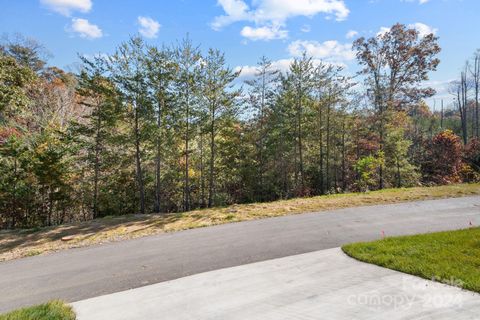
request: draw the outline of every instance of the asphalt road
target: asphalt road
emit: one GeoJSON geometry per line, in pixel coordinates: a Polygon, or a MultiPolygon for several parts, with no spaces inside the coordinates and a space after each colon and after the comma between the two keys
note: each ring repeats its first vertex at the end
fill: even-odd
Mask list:
{"type": "Polygon", "coordinates": [[[86,248],[73,249],[47,255],[32,257],[0,263],[0,313],[16,308],[58,298],[71,302],[178,278],[197,273],[336,247],[352,242],[380,239],[382,231],[388,236],[467,228],[470,221],[475,225],[480,225],[480,197],[461,198],[354,208],[318,213],[312,213],[216,226],[148,237],[86,248]]]}

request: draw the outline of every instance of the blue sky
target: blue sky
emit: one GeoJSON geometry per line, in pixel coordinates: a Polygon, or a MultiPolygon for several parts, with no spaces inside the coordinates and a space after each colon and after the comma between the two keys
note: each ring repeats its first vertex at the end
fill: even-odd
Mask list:
{"type": "Polygon", "coordinates": [[[480,1],[474,0],[168,0],[0,0],[0,26],[2,33],[10,34],[18,32],[37,39],[46,46],[53,55],[49,63],[64,68],[78,62],[77,54],[110,53],[120,43],[132,35],[139,33],[151,44],[174,43],[189,33],[191,38],[205,49],[212,47],[223,49],[231,67],[243,66],[245,76],[261,55],[265,55],[274,61],[278,67],[284,68],[292,57],[305,50],[316,58],[345,65],[347,72],[353,73],[358,69],[350,46],[355,37],[375,35],[384,28],[398,22],[416,27],[421,32],[435,32],[440,38],[440,44],[443,50],[440,55],[441,63],[437,72],[431,74],[431,84],[439,90],[438,98],[449,96],[445,91],[445,83],[457,76],[464,62],[480,45],[480,38],[477,33],[480,28],[480,1]]]}

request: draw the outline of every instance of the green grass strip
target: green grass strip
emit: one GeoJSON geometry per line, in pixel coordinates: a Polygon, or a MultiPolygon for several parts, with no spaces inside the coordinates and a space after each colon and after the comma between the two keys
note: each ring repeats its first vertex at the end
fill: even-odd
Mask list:
{"type": "Polygon", "coordinates": [[[47,303],[35,306],[19,309],[3,315],[0,315],[0,320],[75,320],[76,316],[71,307],[61,301],[55,300],[47,303]]]}
{"type": "Polygon", "coordinates": [[[421,277],[427,279],[458,286],[462,288],[480,293],[480,228],[472,228],[463,230],[433,233],[418,235],[387,238],[372,242],[356,243],[343,246],[343,251],[348,255],[358,260],[421,277]]]}

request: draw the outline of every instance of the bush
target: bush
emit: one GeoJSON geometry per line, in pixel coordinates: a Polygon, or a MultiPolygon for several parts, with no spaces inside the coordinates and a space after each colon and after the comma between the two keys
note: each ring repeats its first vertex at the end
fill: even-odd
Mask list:
{"type": "Polygon", "coordinates": [[[26,308],[20,309],[0,316],[0,320],[30,320],[34,319],[37,320],[75,320],[76,318],[75,314],[70,306],[65,305],[62,301],[55,300],[44,304],[26,308]]]}
{"type": "Polygon", "coordinates": [[[464,150],[464,156],[465,160],[469,163],[469,165],[471,168],[476,170],[477,172],[480,171],[480,139],[478,138],[472,138],[465,147],[464,150]]]}
{"type": "Polygon", "coordinates": [[[445,184],[461,182],[461,178],[460,171],[463,165],[462,154],[462,146],[461,139],[450,130],[445,130],[434,137],[428,144],[426,154],[422,164],[422,170],[426,182],[432,182],[436,184],[445,184]]]}
{"type": "Polygon", "coordinates": [[[480,182],[480,173],[474,170],[471,166],[467,164],[463,164],[460,169],[459,174],[462,181],[465,182],[469,183],[480,182]]]}

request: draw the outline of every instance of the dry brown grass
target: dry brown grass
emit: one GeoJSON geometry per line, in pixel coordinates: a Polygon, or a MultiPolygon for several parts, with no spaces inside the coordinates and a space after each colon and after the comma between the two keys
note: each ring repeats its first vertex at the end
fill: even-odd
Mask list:
{"type": "Polygon", "coordinates": [[[82,247],[101,243],[131,239],[166,232],[170,232],[234,222],[243,221],[308,212],[322,211],[359,206],[405,202],[409,201],[458,197],[473,195],[480,195],[480,184],[464,184],[435,187],[420,187],[404,189],[389,189],[365,193],[359,193],[343,194],[284,200],[267,203],[259,203],[236,205],[220,208],[196,210],[180,214],[162,215],[133,215],[118,217],[109,217],[87,222],[65,225],[37,230],[0,231],[0,261],[8,260],[76,247],[82,247]],[[65,237],[72,237],[71,241],[61,241],[65,237]]]}

